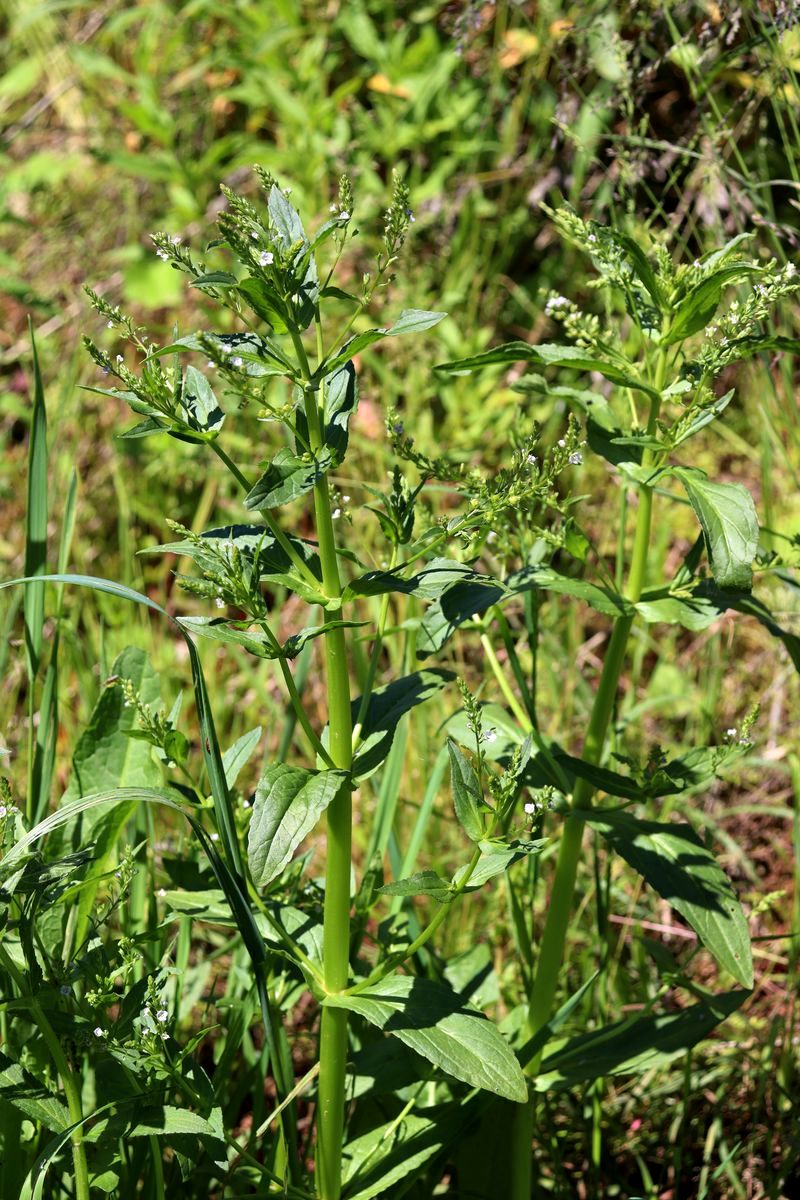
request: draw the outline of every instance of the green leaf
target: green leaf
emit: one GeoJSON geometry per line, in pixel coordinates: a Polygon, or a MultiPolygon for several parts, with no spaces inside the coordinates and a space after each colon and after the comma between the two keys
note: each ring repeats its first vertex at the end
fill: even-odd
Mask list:
{"type": "Polygon", "coordinates": [[[239,285],[238,290],[250,308],[278,334],[285,334],[289,332],[289,315],[282,297],[266,280],[247,276],[239,285]]]}
{"type": "Polygon", "coordinates": [[[434,370],[456,374],[466,374],[483,366],[524,362],[557,367],[568,367],[575,370],[599,373],[617,385],[642,391],[651,396],[659,395],[649,384],[639,378],[627,364],[609,362],[580,347],[545,344],[534,346],[520,340],[500,346],[492,350],[470,357],[437,365],[434,370]]]}
{"type": "MultiPolygon", "coordinates": [[[[217,563],[217,553],[228,545],[235,546],[242,556],[252,562],[256,560],[261,579],[284,575],[292,570],[293,562],[265,525],[236,524],[204,531],[199,542],[188,538],[175,542],[149,547],[138,552],[142,555],[161,553],[188,557],[198,564],[204,571],[214,569],[217,563]]],[[[286,538],[314,575],[321,580],[321,569],[318,554],[315,546],[291,534],[285,534],[286,538]]]]}
{"type": "Polygon", "coordinates": [[[436,1109],[433,1115],[408,1114],[401,1120],[395,1119],[348,1142],[342,1153],[345,1200],[372,1200],[394,1194],[391,1190],[395,1184],[408,1182],[418,1176],[421,1168],[440,1152],[454,1132],[454,1126],[459,1117],[450,1110],[448,1120],[441,1117],[436,1109]]]}
{"type": "Polygon", "coordinates": [[[308,626],[296,634],[289,637],[282,647],[283,654],[288,658],[294,659],[308,642],[322,636],[333,629],[354,628],[361,627],[370,622],[357,620],[337,620],[328,621],[319,626],[308,626]]]}
{"type": "Polygon", "coordinates": [[[716,584],[722,588],[749,590],[752,582],[752,562],[758,547],[759,530],[758,519],[752,498],[744,485],[732,483],[712,483],[702,471],[692,468],[673,468],[672,472],[683,482],[691,504],[700,522],[706,540],[711,567],[716,584]]]}
{"type": "Polygon", "coordinates": [[[333,466],[339,466],[344,459],[348,444],[349,423],[358,408],[358,389],[357,378],[352,363],[346,365],[325,378],[324,385],[325,419],[324,440],[326,448],[331,452],[333,466]]]}
{"type": "Polygon", "coordinates": [[[222,754],[222,764],[228,788],[233,788],[240,772],[254,753],[263,732],[262,727],[256,727],[240,737],[237,741],[222,754]]]}
{"type": "Polygon", "coordinates": [[[386,332],[386,337],[392,337],[404,334],[421,332],[433,327],[447,316],[447,312],[442,312],[411,309],[402,311],[397,321],[386,332]]]}
{"type": "Polygon", "coordinates": [[[451,768],[451,790],[455,812],[459,822],[469,838],[478,843],[484,836],[484,823],[482,812],[485,806],[483,794],[479,779],[474,769],[459,747],[452,739],[448,738],[447,743],[451,768]]]}
{"type": "Polygon", "coordinates": [[[423,658],[440,651],[459,626],[506,597],[509,593],[503,584],[486,576],[475,576],[456,583],[443,592],[439,600],[429,607],[419,627],[417,645],[417,658],[423,658]]]}
{"type": "Polygon", "coordinates": [[[646,879],[648,884],[686,919],[721,966],[745,987],[752,987],[753,973],[750,937],[746,918],[728,879],[712,855],[688,824],[660,823],[639,819],[628,813],[592,812],[584,815],[618,854],[646,879]]]}
{"type": "Polygon", "coordinates": [[[201,436],[203,440],[210,440],[220,432],[226,416],[221,410],[213,390],[204,375],[192,366],[188,366],[184,374],[182,386],[181,402],[186,414],[186,425],[189,430],[201,436]]]}
{"type": "Polygon", "coordinates": [[[665,347],[672,345],[704,329],[714,317],[724,288],[748,276],[759,272],[759,268],[748,264],[740,263],[721,268],[706,277],[692,289],[677,307],[669,329],[662,343],[665,347]]]}
{"type": "Polygon", "coordinates": [[[197,333],[185,336],[151,354],[150,359],[187,350],[213,354],[218,362],[238,356],[244,361],[239,369],[251,377],[263,377],[275,375],[292,375],[294,368],[275,341],[252,332],[232,334],[209,333],[197,333]]]}
{"type": "Polygon", "coordinates": [[[431,980],[395,975],[355,995],[340,994],[327,996],[323,1002],[327,1006],[347,1009],[394,1036],[446,1073],[473,1087],[484,1089],[502,1097],[521,1103],[527,1100],[527,1085],[516,1058],[497,1028],[479,1012],[463,1004],[450,989],[431,980]]]}
{"type": "MultiPolygon", "coordinates": [[[[25,575],[29,577],[44,574],[46,570],[49,476],[47,442],[47,421],[44,393],[37,350],[32,325],[29,321],[33,359],[34,389],[29,441],[26,518],[25,529],[25,575]]],[[[29,683],[37,673],[43,645],[45,586],[41,582],[27,585],[24,592],[23,605],[26,649],[28,660],[29,683]]]]}
{"type": "Polygon", "coordinates": [[[655,306],[660,311],[662,307],[662,300],[656,275],[645,253],[636,241],[628,235],[615,231],[615,239],[624,250],[634,272],[649,294],[655,306]]]}
{"type": "Polygon", "coordinates": [[[278,452],[265,472],[244,499],[244,505],[247,509],[256,510],[276,508],[297,499],[313,489],[315,485],[333,464],[333,455],[324,449],[318,457],[299,457],[286,447],[278,452]]]}
{"type": "Polygon", "coordinates": [[[358,353],[386,337],[386,329],[372,329],[354,335],[345,342],[339,351],[323,363],[313,377],[316,380],[332,373],[352,360],[358,353]]]}
{"type": "Polygon", "coordinates": [[[371,596],[393,593],[411,595],[430,600],[439,598],[452,584],[470,579],[478,581],[489,580],[489,576],[481,576],[470,567],[457,561],[444,558],[433,558],[418,574],[405,579],[400,575],[401,567],[394,571],[372,571],[352,581],[344,590],[344,600],[357,596],[371,596]]]}
{"type": "MultiPolygon", "coordinates": [[[[480,842],[481,855],[464,891],[473,891],[483,887],[486,882],[506,871],[513,865],[529,855],[538,855],[547,843],[545,839],[527,842],[516,840],[504,842],[497,838],[480,842]]],[[[454,874],[452,882],[455,888],[459,885],[468,867],[462,867],[454,874]]]]}
{"type": "Polygon", "coordinates": [[[266,770],[257,786],[248,838],[248,859],[253,880],[257,886],[264,887],[277,877],[288,863],[298,846],[311,831],[347,779],[347,772],[335,770],[317,772],[278,763],[266,770]]]}
{"type": "Polygon", "coordinates": [[[707,999],[680,1011],[630,1018],[614,1023],[594,1032],[573,1038],[545,1057],[534,1085],[537,1091],[563,1088],[609,1075],[638,1074],[661,1067],[684,1053],[702,1040],[745,1001],[750,993],[746,991],[735,991],[707,999]]]}
{"type": "Polygon", "coordinates": [[[379,894],[395,896],[427,896],[443,903],[452,898],[452,888],[448,882],[432,871],[422,871],[411,876],[385,885],[377,889],[379,894]]]}
{"type": "MultiPolygon", "coordinates": [[[[389,752],[401,717],[413,708],[431,698],[456,676],[450,671],[432,669],[412,673],[374,691],[370,699],[361,730],[361,741],[354,759],[352,770],[354,777],[363,777],[373,772],[386,757],[389,752]]],[[[352,704],[354,722],[357,718],[360,707],[360,699],[356,699],[352,704]]]]}
{"type": "Polygon", "coordinates": [[[706,598],[698,596],[663,596],[645,597],[635,605],[636,610],[647,623],[677,624],[687,629],[697,632],[704,630],[720,617],[721,613],[720,609],[706,598]]]}
{"type": "Polygon", "coordinates": [[[262,630],[241,629],[223,617],[201,617],[193,616],[175,618],[182,629],[192,634],[228,645],[234,645],[242,648],[257,657],[269,660],[273,660],[279,657],[278,649],[262,630]]]}
{"type": "Polygon", "coordinates": [[[568,595],[581,599],[600,612],[613,617],[628,615],[632,612],[632,604],[621,595],[608,588],[596,585],[584,580],[565,576],[550,567],[541,565],[530,565],[509,576],[505,583],[508,593],[516,595],[531,589],[540,589],[568,595]]]}
{"type": "Polygon", "coordinates": [[[696,410],[690,422],[672,441],[672,448],[678,447],[712,422],[725,411],[735,394],[735,389],[732,389],[707,406],[696,410]]]}
{"type": "Polygon", "coordinates": [[[229,272],[219,270],[206,273],[192,280],[189,284],[190,287],[202,287],[211,286],[234,287],[240,283],[237,277],[229,272]]]}
{"type": "Polygon", "coordinates": [[[41,1084],[18,1064],[4,1054],[0,1052],[0,1103],[10,1104],[30,1120],[41,1123],[45,1128],[55,1132],[63,1132],[68,1128],[70,1123],[68,1110],[59,1098],[41,1084]]]}
{"type": "Polygon", "coordinates": [[[271,223],[277,235],[279,244],[286,250],[290,249],[295,243],[307,241],[302,222],[297,212],[277,185],[273,185],[270,190],[268,200],[268,210],[271,223]]]}

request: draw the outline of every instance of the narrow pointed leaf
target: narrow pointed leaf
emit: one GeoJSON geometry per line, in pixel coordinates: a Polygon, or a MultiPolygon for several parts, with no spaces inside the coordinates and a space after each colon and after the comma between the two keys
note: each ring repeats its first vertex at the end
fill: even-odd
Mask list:
{"type": "Polygon", "coordinates": [[[334,770],[319,772],[279,764],[267,769],[257,786],[248,838],[248,858],[251,874],[257,886],[264,887],[277,877],[288,863],[299,845],[312,830],[347,778],[346,772],[334,770]]]}
{"type": "Polygon", "coordinates": [[[639,819],[626,812],[591,812],[584,816],[602,835],[612,848],[643,876],[649,885],[685,918],[720,965],[745,987],[752,987],[753,973],[750,937],[746,917],[725,873],[691,827],[683,823],[661,823],[639,819]]]}
{"type": "Polygon", "coordinates": [[[467,835],[472,841],[479,842],[484,835],[484,824],[482,813],[484,798],[478,777],[473,767],[456,743],[448,737],[447,746],[450,758],[451,772],[451,788],[453,803],[457,819],[467,835]]]}
{"type": "Polygon", "coordinates": [[[693,1047],[710,1033],[748,998],[750,992],[741,990],[710,998],[679,1011],[631,1018],[617,1022],[588,1034],[573,1038],[545,1057],[534,1085],[538,1091],[563,1088],[609,1075],[636,1074],[663,1066],[693,1047]]]}
{"type": "Polygon", "coordinates": [[[676,468],[672,471],[682,482],[705,535],[712,570],[716,584],[722,588],[749,590],[752,582],[752,563],[758,548],[759,529],[758,520],[752,497],[743,485],[732,483],[712,483],[700,469],[676,468]]]}
{"type": "Polygon", "coordinates": [[[502,1097],[521,1103],[527,1099],[527,1086],[518,1061],[497,1027],[476,1010],[462,1003],[457,995],[443,985],[430,980],[395,975],[356,995],[329,995],[323,1002],[328,1006],[349,1009],[400,1040],[447,1074],[473,1087],[484,1089],[502,1097]]]}

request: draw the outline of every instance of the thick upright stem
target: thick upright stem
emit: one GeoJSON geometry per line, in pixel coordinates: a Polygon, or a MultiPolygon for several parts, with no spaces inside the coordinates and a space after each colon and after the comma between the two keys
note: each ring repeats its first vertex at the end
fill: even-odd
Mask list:
{"type": "MultiPolygon", "coordinates": [[[[347,1052],[347,1013],[344,1009],[323,1008],[321,1023],[316,1152],[317,1192],[321,1200],[339,1200],[341,1193],[341,1169],[347,1052]]],[[[342,992],[347,986],[349,973],[351,844],[352,840],[352,792],[350,786],[343,786],[327,810],[327,855],[324,912],[324,983],[327,993],[342,992]]],[[[328,631],[325,641],[329,718],[329,754],[336,768],[349,771],[352,764],[352,716],[346,640],[343,628],[328,631]]],[[[333,600],[342,596],[327,478],[323,476],[314,487],[315,513],[324,591],[333,600]]],[[[306,413],[312,447],[318,450],[322,440],[321,417],[315,393],[306,392],[306,413]]]]}
{"type": "MultiPolygon", "coordinates": [[[[564,820],[556,867],[529,1005],[528,1032],[531,1037],[541,1030],[552,1014],[567,936],[583,839],[584,821],[579,814],[590,806],[594,787],[584,778],[577,781],[571,800],[571,811],[564,820]]],[[[600,761],[613,711],[633,620],[632,614],[617,619],[607,648],[599,685],[594,700],[583,749],[583,759],[596,765],[600,761]]],[[[643,484],[639,491],[639,502],[626,597],[633,605],[640,599],[645,582],[652,520],[653,490],[643,484]]],[[[527,1123],[521,1113],[515,1131],[512,1200],[530,1200],[532,1180],[530,1140],[524,1145],[525,1129],[533,1130],[533,1120],[527,1123]]],[[[666,354],[661,352],[656,366],[654,385],[658,394],[651,398],[647,432],[651,437],[655,434],[666,370],[666,354]]],[[[541,1051],[526,1068],[535,1077],[541,1062],[541,1051]]],[[[645,450],[642,465],[652,465],[655,455],[645,450]]]]}

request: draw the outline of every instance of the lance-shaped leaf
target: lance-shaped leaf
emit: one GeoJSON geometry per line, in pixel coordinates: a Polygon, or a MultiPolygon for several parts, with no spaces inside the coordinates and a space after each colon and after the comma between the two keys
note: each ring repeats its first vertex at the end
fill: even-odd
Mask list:
{"type": "Polygon", "coordinates": [[[310,832],[347,779],[347,773],[339,770],[315,771],[278,764],[266,769],[257,786],[248,838],[248,858],[251,874],[257,886],[264,887],[277,877],[288,863],[299,845],[310,832]]]}
{"type": "MultiPolygon", "coordinates": [[[[361,730],[361,741],[353,762],[353,773],[355,777],[364,777],[376,769],[389,753],[400,720],[404,714],[433,696],[456,676],[450,671],[436,669],[415,672],[374,691],[370,699],[361,730]]],[[[360,698],[353,702],[353,719],[356,720],[360,707],[360,698]]]]}
{"type": "Polygon", "coordinates": [[[599,586],[582,579],[565,576],[550,567],[538,564],[526,567],[512,575],[504,582],[509,594],[519,594],[532,589],[539,589],[572,596],[583,600],[598,611],[613,617],[628,615],[632,612],[632,606],[623,596],[606,587],[599,586]]]}
{"type": "Polygon", "coordinates": [[[684,484],[691,504],[699,520],[705,536],[711,567],[716,584],[722,588],[749,590],[752,582],[752,563],[758,547],[759,527],[753,499],[742,484],[711,482],[703,471],[693,468],[673,468],[673,472],[684,484]]]}
{"type": "Polygon", "coordinates": [[[751,945],[746,917],[728,879],[711,853],[688,824],[661,823],[639,819],[625,812],[590,812],[582,815],[599,831],[612,848],[643,876],[647,883],[685,918],[720,965],[745,987],[751,987],[753,976],[751,945]]]}
{"type": "Polygon", "coordinates": [[[545,1057],[534,1085],[538,1091],[563,1088],[605,1076],[640,1073],[663,1066],[701,1041],[745,1001],[751,993],[741,990],[709,998],[680,1011],[628,1018],[587,1034],[570,1039],[545,1057]]]}
{"type": "Polygon", "coordinates": [[[427,979],[395,975],[355,995],[338,994],[326,997],[323,1004],[357,1013],[379,1028],[396,1037],[447,1074],[473,1087],[484,1089],[507,1099],[522,1103],[527,1099],[527,1086],[518,1061],[498,1029],[478,1011],[465,1004],[446,986],[427,979]]]}
{"type": "Polygon", "coordinates": [[[322,364],[314,378],[319,378],[320,370],[328,374],[351,360],[364,349],[386,338],[424,331],[434,326],[445,317],[448,313],[420,310],[404,310],[394,325],[388,328],[376,328],[356,334],[347,341],[336,354],[322,364]]]}
{"type": "Polygon", "coordinates": [[[718,307],[724,288],[748,276],[759,272],[759,268],[749,264],[739,263],[721,268],[709,275],[696,285],[679,304],[663,344],[669,346],[703,330],[712,319],[718,307]]]}
{"type": "MultiPolygon", "coordinates": [[[[538,855],[547,843],[544,839],[528,842],[517,840],[505,842],[500,839],[489,839],[480,842],[481,855],[464,890],[469,891],[477,890],[490,880],[506,871],[513,865],[529,855],[538,855]]],[[[454,874],[452,883],[455,888],[459,885],[468,867],[462,867],[454,874]]]]}
{"type": "Polygon", "coordinates": [[[448,738],[447,743],[451,768],[451,788],[453,803],[457,819],[469,838],[477,843],[484,835],[484,822],[482,813],[484,806],[484,797],[478,776],[473,767],[460,748],[452,739],[448,738]]]}
{"type": "Polygon", "coordinates": [[[183,377],[181,397],[181,403],[186,415],[186,425],[189,430],[203,440],[211,440],[219,434],[226,416],[222,411],[213,390],[204,375],[192,366],[188,366],[183,377]]]}
{"type": "Polygon", "coordinates": [[[466,564],[444,558],[434,558],[419,573],[408,578],[403,578],[400,573],[401,567],[396,571],[372,571],[352,581],[345,589],[344,598],[348,599],[357,596],[372,596],[390,593],[400,593],[430,600],[439,598],[454,583],[470,580],[481,582],[490,578],[479,574],[466,564]]]}
{"type": "Polygon", "coordinates": [[[343,461],[347,449],[349,434],[349,424],[358,407],[358,388],[356,374],[351,362],[344,366],[325,379],[324,398],[325,409],[324,422],[324,439],[326,448],[331,452],[333,463],[336,467],[343,461]]]}
{"type": "Polygon", "coordinates": [[[270,190],[268,200],[268,209],[270,221],[279,243],[286,250],[290,249],[295,243],[307,241],[301,219],[297,211],[277,185],[273,185],[270,190]]]}
{"type": "Polygon", "coordinates": [[[432,871],[422,871],[406,878],[384,885],[377,890],[381,894],[396,896],[426,896],[443,903],[452,898],[453,890],[448,882],[432,871]]]}
{"type": "Polygon", "coordinates": [[[584,372],[597,372],[619,386],[629,387],[653,396],[659,395],[647,382],[639,378],[627,363],[611,361],[581,347],[550,344],[533,345],[520,341],[503,345],[477,355],[437,365],[434,370],[455,374],[466,374],[485,366],[526,362],[544,366],[565,367],[584,372]]]}
{"type": "MultiPolygon", "coordinates": [[[[157,554],[173,554],[188,557],[204,570],[213,569],[217,564],[219,551],[234,547],[246,559],[252,562],[256,560],[259,574],[262,579],[285,575],[293,569],[293,562],[283,548],[265,526],[237,524],[216,528],[203,532],[199,541],[189,538],[144,549],[138,552],[142,555],[157,554]]],[[[318,553],[315,545],[293,535],[286,533],[286,539],[315,576],[321,580],[321,570],[318,553]]]]}
{"type": "Polygon", "coordinates": [[[292,501],[311,491],[324,474],[333,464],[333,457],[329,450],[322,450],[318,456],[297,456],[288,448],[284,448],[277,453],[267,469],[245,498],[244,505],[251,510],[258,510],[276,508],[292,501]]]}
{"type": "Polygon", "coordinates": [[[395,1184],[407,1185],[419,1177],[425,1167],[456,1135],[463,1126],[463,1115],[456,1105],[444,1110],[426,1110],[426,1115],[408,1114],[400,1120],[396,1118],[356,1138],[345,1146],[342,1153],[343,1175],[347,1200],[371,1200],[397,1194],[395,1184]]]}
{"type": "Polygon", "coordinates": [[[55,1132],[63,1132],[69,1127],[70,1121],[69,1112],[61,1100],[46,1088],[41,1083],[5,1054],[0,1053],[0,1102],[13,1106],[31,1121],[40,1122],[45,1128],[55,1132]]]}
{"type": "Polygon", "coordinates": [[[417,646],[417,658],[423,658],[440,650],[459,626],[509,595],[503,583],[486,576],[472,576],[449,587],[436,602],[429,607],[419,627],[417,646]]]}
{"type": "Polygon", "coordinates": [[[268,338],[252,332],[232,334],[218,334],[209,332],[188,335],[154,352],[149,358],[158,358],[167,354],[190,350],[214,355],[217,361],[231,361],[235,358],[240,358],[243,364],[232,364],[251,377],[292,374],[294,369],[277,343],[268,338]]]}

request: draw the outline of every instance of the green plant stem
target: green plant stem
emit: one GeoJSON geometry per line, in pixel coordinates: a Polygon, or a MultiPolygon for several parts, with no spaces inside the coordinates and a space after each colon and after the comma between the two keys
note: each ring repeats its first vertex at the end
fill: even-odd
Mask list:
{"type": "MultiPolygon", "coordinates": [[[[583,839],[585,821],[580,814],[590,806],[594,789],[590,782],[579,778],[572,794],[571,809],[564,821],[556,866],[529,1004],[528,1034],[533,1037],[548,1021],[552,1012],[565,948],[583,839]]],[[[588,763],[600,763],[613,710],[633,620],[633,614],[617,618],[607,649],[600,680],[593,704],[582,755],[588,763]]],[[[642,484],[639,490],[639,501],[626,597],[632,605],[639,601],[645,583],[652,519],[653,489],[642,484]]],[[[515,1141],[511,1200],[529,1200],[531,1191],[531,1142],[523,1145],[519,1136],[515,1141]]],[[[651,399],[647,429],[648,436],[655,435],[667,363],[666,352],[659,353],[653,384],[660,395],[651,399]]],[[[532,1077],[538,1073],[542,1055],[541,1050],[526,1067],[532,1077]]],[[[651,465],[656,457],[651,451],[644,451],[643,466],[651,465]]]]}
{"type": "MultiPolygon", "coordinates": [[[[31,1016],[37,1025],[48,1048],[57,1073],[62,1082],[72,1128],[70,1134],[75,1180],[75,1200],[90,1200],[89,1175],[83,1140],[83,1126],[84,1120],[79,1083],[70,1067],[59,1040],[38,1001],[31,995],[27,995],[31,1016]]],[[[4,968],[14,980],[23,996],[26,992],[23,976],[5,950],[0,945],[0,959],[4,968]]]]}
{"type": "MultiPolygon", "coordinates": [[[[321,1017],[316,1154],[316,1189],[320,1200],[339,1200],[341,1193],[341,1168],[344,1119],[348,1021],[346,1009],[323,1008],[321,1017]]],[[[327,810],[327,852],[323,931],[324,940],[323,973],[327,993],[339,993],[347,987],[349,973],[350,915],[351,902],[350,889],[352,838],[352,788],[344,784],[327,810]]],[[[329,754],[336,767],[349,772],[352,764],[352,719],[347,647],[343,628],[336,628],[325,634],[325,645],[329,726],[329,754]]],[[[327,474],[314,485],[314,505],[324,592],[333,601],[341,598],[341,588],[327,474]]],[[[324,388],[318,393],[305,389],[305,409],[312,449],[320,450],[323,438],[324,388]]],[[[305,380],[311,379],[308,360],[299,335],[292,337],[305,380]]],[[[317,322],[318,345],[321,336],[317,322]]]]}

